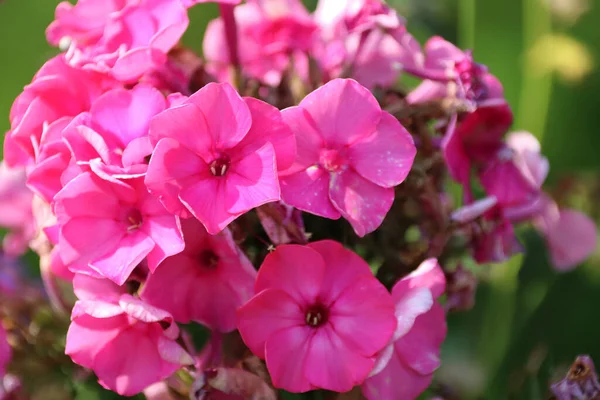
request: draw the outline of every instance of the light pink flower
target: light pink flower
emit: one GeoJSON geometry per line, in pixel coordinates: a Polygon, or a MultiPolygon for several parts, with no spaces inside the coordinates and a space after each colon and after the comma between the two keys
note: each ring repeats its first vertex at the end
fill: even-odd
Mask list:
{"type": "Polygon", "coordinates": [[[215,234],[222,230],[237,217],[253,208],[280,198],[277,170],[289,167],[293,162],[295,151],[294,135],[283,121],[279,110],[261,101],[250,98],[242,99],[229,84],[209,84],[190,97],[187,101],[158,115],[150,123],[150,139],[157,144],[149,165],[145,182],[149,190],[161,199],[166,208],[179,215],[190,213],[200,220],[210,234],[215,234]]]}
{"type": "Polygon", "coordinates": [[[440,347],[446,335],[447,330],[444,311],[436,300],[443,294],[445,286],[444,273],[435,259],[428,259],[421,264],[418,269],[398,282],[392,290],[392,296],[396,304],[396,314],[398,325],[391,343],[381,354],[377,364],[371,375],[362,385],[362,391],[369,400],[381,399],[412,400],[418,397],[431,383],[433,374],[440,364],[440,347]]]}
{"type": "Polygon", "coordinates": [[[35,229],[32,210],[33,193],[26,185],[26,172],[24,167],[9,168],[4,161],[0,163],[0,227],[7,229],[9,232],[4,236],[3,243],[3,249],[8,255],[17,256],[24,254],[27,250],[28,244],[35,234],[35,229]]]}
{"type": "MultiPolygon", "coordinates": [[[[284,71],[289,67],[292,54],[296,52],[306,52],[311,48],[316,26],[306,9],[299,0],[255,0],[236,7],[234,11],[238,34],[238,49],[239,61],[244,73],[269,85],[276,86],[280,83],[284,71]]],[[[219,18],[209,23],[204,37],[203,50],[208,63],[207,71],[218,77],[220,81],[229,81],[229,67],[231,62],[226,39],[223,19],[219,18]]]]}
{"type": "Polygon", "coordinates": [[[75,161],[80,162],[88,162],[95,159],[100,159],[102,163],[96,164],[102,172],[119,176],[142,176],[147,170],[146,159],[152,152],[148,131],[151,118],[166,109],[166,100],[160,92],[152,87],[144,85],[138,85],[133,90],[115,89],[105,93],[94,102],[89,112],[81,113],[63,130],[62,134],[71,151],[75,161]]]}
{"type": "Polygon", "coordinates": [[[42,133],[36,161],[29,169],[27,179],[27,184],[34,192],[48,203],[52,202],[54,197],[70,179],[77,175],[81,168],[75,164],[67,144],[63,139],[62,132],[74,118],[70,117],[62,117],[44,127],[42,133]]]}
{"type": "Polygon", "coordinates": [[[118,284],[123,284],[137,265],[146,257],[151,272],[167,257],[183,251],[184,244],[178,218],[167,212],[157,199],[148,193],[141,178],[120,181],[115,179],[105,180],[90,172],[85,172],[68,183],[55,197],[55,210],[60,226],[59,246],[61,259],[71,270],[91,274],[99,274],[112,280],[118,284]]]}
{"type": "Polygon", "coordinates": [[[0,323],[0,378],[3,378],[6,373],[6,368],[12,357],[12,350],[7,340],[7,335],[6,331],[0,323]]]}
{"type": "Polygon", "coordinates": [[[420,77],[427,78],[407,96],[407,102],[415,103],[450,97],[455,97],[475,102],[480,105],[493,101],[505,103],[502,86],[496,77],[489,73],[486,66],[475,62],[471,50],[463,51],[451,43],[438,36],[434,36],[424,45],[425,57],[422,65],[409,66],[405,68],[408,72],[420,77]]]}
{"type": "Polygon", "coordinates": [[[62,54],[48,61],[38,72],[33,80],[16,99],[12,106],[10,113],[11,130],[10,132],[11,140],[17,144],[32,158],[36,157],[40,150],[44,126],[66,116],[73,117],[81,112],[89,110],[93,101],[106,90],[115,85],[113,81],[93,71],[85,71],[70,67],[62,54]]]}
{"type": "Polygon", "coordinates": [[[221,332],[228,332],[236,329],[236,310],[252,296],[256,272],[249,260],[235,244],[230,233],[227,229],[216,235],[209,235],[200,222],[194,219],[181,220],[186,246],[182,252],[165,260],[155,272],[149,275],[140,297],[150,304],[169,311],[177,322],[185,323],[195,321],[221,332]]]}
{"type": "Polygon", "coordinates": [[[165,0],[85,0],[79,2],[74,6],[65,2],[58,5],[56,12],[56,20],[48,27],[47,38],[51,44],[59,45],[65,42],[69,44],[67,57],[72,65],[108,72],[117,79],[123,82],[132,82],[153,68],[166,63],[167,53],[176,45],[187,28],[189,22],[185,7],[179,1],[165,0]]]}
{"type": "Polygon", "coordinates": [[[570,271],[587,259],[596,249],[598,241],[598,234],[595,222],[583,213],[572,209],[561,209],[548,197],[544,196],[543,201],[542,212],[534,218],[534,225],[544,237],[546,241],[552,266],[559,271],[570,271]]]}
{"type": "Polygon", "coordinates": [[[336,1],[320,0],[314,15],[321,29],[320,40],[316,41],[312,53],[326,78],[332,79],[346,73],[369,89],[378,86],[386,87],[393,84],[402,70],[408,67],[414,69],[423,63],[423,57],[420,46],[406,30],[404,19],[382,1],[378,0],[344,0],[336,1]],[[339,50],[340,45],[344,52],[339,50]]]}
{"type": "Polygon", "coordinates": [[[295,245],[283,245],[267,256],[259,271],[255,287],[256,295],[238,311],[238,327],[244,341],[253,353],[266,361],[274,386],[292,392],[304,392],[319,388],[340,392],[345,392],[362,383],[374,366],[376,354],[387,344],[396,327],[393,301],[386,289],[373,276],[367,263],[355,254],[334,241],[320,241],[305,246],[295,245]]]}
{"type": "Polygon", "coordinates": [[[122,289],[108,281],[86,277],[76,276],[74,282],[75,291],[79,299],[72,310],[71,323],[67,335],[65,352],[78,364],[94,371],[101,385],[122,395],[129,396],[139,393],[150,385],[168,377],[184,365],[193,364],[193,359],[176,341],[179,335],[179,329],[168,312],[151,306],[130,295],[122,293],[122,289]]]}
{"type": "Polygon", "coordinates": [[[283,200],[294,207],[326,218],[337,219],[342,216],[350,222],[358,235],[363,236],[373,231],[382,223],[394,200],[394,187],[402,182],[410,171],[416,152],[411,136],[394,117],[381,109],[374,96],[365,88],[353,80],[336,79],[308,95],[299,105],[282,111],[285,120],[295,133],[298,150],[294,165],[280,175],[283,200]]]}

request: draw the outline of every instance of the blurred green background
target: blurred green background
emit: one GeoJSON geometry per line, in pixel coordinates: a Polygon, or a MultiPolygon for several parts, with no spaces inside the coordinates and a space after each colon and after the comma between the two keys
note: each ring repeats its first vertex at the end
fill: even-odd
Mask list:
{"type": "MultiPolygon", "coordinates": [[[[551,172],[547,189],[557,195],[560,202],[588,212],[598,221],[600,213],[600,157],[598,153],[600,146],[600,74],[597,69],[600,58],[600,3],[594,0],[389,0],[408,19],[408,27],[422,43],[431,35],[439,34],[465,48],[472,48],[477,61],[486,64],[503,83],[506,95],[516,115],[513,130],[529,130],[538,137],[551,164],[551,172]]],[[[449,315],[449,335],[443,349],[443,365],[437,376],[437,381],[460,399],[547,399],[549,382],[559,379],[576,355],[586,353],[600,362],[600,258],[597,254],[576,270],[562,274],[554,273],[548,264],[543,243],[535,233],[526,229],[519,233],[530,251],[504,265],[481,266],[476,269],[480,280],[475,308],[469,312],[449,315]]],[[[46,45],[44,31],[53,18],[56,0],[5,0],[0,3],[0,113],[0,133],[9,129],[8,114],[12,102],[42,64],[57,51],[46,45]]],[[[207,22],[218,14],[215,5],[201,5],[191,10],[192,25],[185,37],[186,44],[200,51],[203,30],[207,22]]],[[[115,398],[96,389],[84,388],[76,398],[88,400],[115,398]]],[[[306,1],[313,8],[316,1],[306,1]]]]}

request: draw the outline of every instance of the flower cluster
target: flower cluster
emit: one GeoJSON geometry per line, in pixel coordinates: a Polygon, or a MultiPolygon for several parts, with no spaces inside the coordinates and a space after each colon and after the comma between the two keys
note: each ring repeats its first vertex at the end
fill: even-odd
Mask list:
{"type": "Polygon", "coordinates": [[[3,245],[12,254],[22,254],[28,243],[40,256],[45,283],[52,298],[62,298],[54,279],[71,281],[76,297],[66,341],[66,352],[77,365],[93,370],[102,386],[126,396],[142,392],[179,371],[196,379],[201,392],[218,391],[248,399],[252,388],[298,392],[322,389],[343,393],[359,386],[367,399],[414,399],[427,388],[440,362],[440,347],[446,335],[445,309],[438,301],[446,286],[445,272],[438,262],[453,235],[466,236],[464,250],[480,263],[503,261],[521,249],[513,225],[531,221],[547,240],[553,264],[561,271],[576,266],[596,247],[596,226],[578,211],[561,209],[541,189],[549,167],[534,136],[523,132],[504,137],[513,120],[499,81],[466,52],[435,36],[422,47],[407,31],[405,20],[380,0],[321,1],[312,15],[298,0],[217,1],[222,16],[209,24],[204,39],[204,61],[178,43],[189,24],[187,10],[203,0],[79,0],[77,4],[61,3],[46,33],[49,42],[64,51],[46,63],[15,101],[10,114],[11,130],[5,135],[5,160],[0,169],[0,225],[13,230],[3,245]],[[391,279],[375,276],[369,263],[347,247],[392,221],[396,205],[411,199],[423,198],[419,227],[431,241],[428,251],[415,257],[411,274],[395,271],[391,279]],[[265,363],[270,379],[249,368],[243,372],[224,354],[223,335],[237,330],[248,350],[265,363]],[[464,203],[457,211],[443,199],[445,172],[463,187],[464,203]],[[198,353],[183,325],[194,322],[212,330],[211,342],[198,353]],[[335,240],[311,241],[302,217],[311,214],[307,220],[335,229],[311,232],[320,237],[354,237],[343,245],[335,240]],[[395,88],[401,73],[423,79],[409,94],[395,88]],[[269,238],[276,248],[262,245],[269,238]]]}

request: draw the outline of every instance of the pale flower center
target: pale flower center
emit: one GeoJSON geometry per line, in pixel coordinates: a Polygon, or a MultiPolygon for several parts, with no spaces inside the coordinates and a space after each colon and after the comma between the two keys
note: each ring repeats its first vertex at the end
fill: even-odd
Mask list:
{"type": "Polygon", "coordinates": [[[137,209],[133,208],[126,213],[125,222],[128,226],[127,229],[129,232],[137,230],[142,225],[143,219],[141,212],[137,209]]]}
{"type": "Polygon", "coordinates": [[[321,149],[319,157],[319,164],[325,169],[331,172],[337,172],[341,170],[346,164],[346,160],[344,156],[341,152],[336,149],[321,149]]]}
{"type": "Polygon", "coordinates": [[[220,177],[224,176],[230,168],[230,161],[229,157],[225,155],[221,155],[221,156],[212,161],[209,166],[210,171],[213,176],[220,177]]]}

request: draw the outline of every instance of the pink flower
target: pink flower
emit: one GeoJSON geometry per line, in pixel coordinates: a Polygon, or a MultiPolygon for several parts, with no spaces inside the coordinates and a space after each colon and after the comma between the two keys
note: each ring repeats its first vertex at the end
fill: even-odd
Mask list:
{"type": "Polygon", "coordinates": [[[474,61],[471,50],[462,51],[451,43],[438,36],[434,36],[425,44],[425,57],[422,65],[408,66],[407,72],[426,79],[406,97],[409,103],[423,102],[446,97],[455,97],[475,102],[482,105],[493,100],[495,102],[501,101],[505,103],[503,96],[503,90],[502,86],[496,77],[489,73],[487,67],[474,61]]]}
{"type": "Polygon", "coordinates": [[[404,19],[382,1],[378,0],[342,0],[336,1],[320,0],[315,13],[315,18],[321,29],[320,40],[316,42],[312,52],[327,78],[334,78],[346,73],[368,88],[379,86],[387,87],[393,85],[401,71],[407,67],[423,64],[423,57],[420,46],[406,30],[404,19]]]}
{"type": "Polygon", "coordinates": [[[201,224],[195,218],[181,221],[186,246],[183,252],[166,259],[154,273],[149,275],[140,297],[150,304],[169,311],[177,322],[186,323],[193,321],[201,323],[214,330],[228,332],[236,329],[236,310],[252,296],[256,273],[252,265],[245,255],[235,244],[230,233],[227,229],[216,235],[209,235],[201,224]]]}
{"type": "MultiPolygon", "coordinates": [[[[306,52],[311,48],[316,26],[306,9],[299,0],[255,0],[236,7],[234,11],[238,34],[238,44],[239,62],[245,74],[272,86],[278,86],[283,74],[290,64],[291,55],[296,52],[306,52]]],[[[204,54],[208,62],[207,71],[218,77],[220,81],[227,81],[231,62],[226,39],[223,19],[219,18],[210,23],[205,34],[203,46],[204,54]]]]}
{"type": "Polygon", "coordinates": [[[68,183],[55,197],[55,210],[60,226],[59,248],[62,261],[74,271],[107,277],[119,285],[123,284],[137,265],[147,256],[150,270],[154,271],[164,259],[183,250],[184,244],[178,218],[167,212],[156,198],[149,194],[143,184],[143,178],[132,179],[125,182],[114,179],[104,180],[92,173],[85,172],[68,183]]]}
{"type": "Polygon", "coordinates": [[[94,102],[89,112],[81,113],[61,132],[72,153],[76,162],[88,162],[95,159],[100,159],[101,163],[96,165],[103,171],[110,174],[140,176],[145,173],[147,168],[145,159],[153,152],[148,135],[150,120],[153,116],[163,111],[166,107],[166,100],[160,92],[152,87],[144,85],[138,85],[133,90],[115,89],[105,93],[94,102]]]}
{"type": "Polygon", "coordinates": [[[382,223],[394,200],[394,187],[402,182],[410,171],[416,152],[411,136],[393,116],[382,110],[373,95],[354,80],[336,79],[308,95],[299,105],[282,111],[283,117],[296,135],[298,151],[294,166],[281,174],[282,196],[286,203],[300,209],[326,218],[337,219],[342,216],[350,222],[358,235],[363,236],[373,231],[382,223]]]}
{"type": "Polygon", "coordinates": [[[179,335],[179,330],[171,315],[165,311],[152,307],[138,299],[123,293],[121,289],[109,281],[80,276],[76,276],[74,282],[75,291],[80,300],[74,306],[71,317],[71,323],[67,335],[65,352],[78,364],[94,371],[101,385],[122,395],[129,396],[139,393],[150,385],[168,377],[184,365],[193,364],[193,359],[176,341],[179,335]]]}
{"type": "Polygon", "coordinates": [[[12,357],[12,350],[7,340],[7,333],[1,323],[0,325],[0,378],[3,378],[6,373],[6,368],[12,357]]]}
{"type": "Polygon", "coordinates": [[[444,311],[436,300],[443,294],[445,286],[444,273],[435,259],[428,259],[421,264],[418,269],[398,282],[392,290],[392,296],[396,304],[396,316],[398,320],[398,326],[391,343],[382,353],[375,369],[361,387],[368,400],[381,399],[410,400],[417,398],[431,383],[433,374],[440,364],[440,347],[446,335],[447,330],[444,311]]]}
{"type": "Polygon", "coordinates": [[[210,234],[218,233],[237,217],[257,206],[280,199],[280,193],[277,170],[289,167],[293,161],[295,150],[293,134],[283,121],[279,110],[258,100],[250,98],[242,99],[229,84],[209,84],[190,97],[187,101],[158,115],[150,123],[150,139],[157,144],[149,165],[145,182],[149,190],[158,197],[171,212],[181,215],[192,214],[204,225],[210,234]]]}
{"type": "Polygon", "coordinates": [[[333,241],[319,241],[306,246],[294,245],[283,245],[267,256],[259,271],[255,287],[256,294],[248,303],[241,307],[238,313],[238,327],[244,341],[253,353],[266,361],[274,386],[292,392],[304,392],[319,388],[340,392],[345,392],[362,383],[374,366],[376,354],[387,344],[396,327],[393,302],[388,292],[373,276],[367,264],[360,257],[333,241]]]}
{"type": "Polygon", "coordinates": [[[30,158],[37,157],[41,145],[44,126],[66,116],[75,116],[81,112],[89,110],[93,101],[107,89],[114,85],[112,81],[95,72],[76,69],[67,65],[64,56],[60,55],[45,63],[33,80],[16,99],[12,106],[10,114],[11,128],[10,135],[12,140],[28,153],[30,158]]]}
{"type": "Polygon", "coordinates": [[[74,118],[69,116],[60,118],[44,127],[41,135],[40,144],[35,164],[30,167],[27,178],[27,184],[34,192],[48,203],[52,202],[54,197],[68,181],[78,174],[79,166],[75,165],[71,152],[67,144],[63,139],[62,132],[74,118]]]}
{"type": "Polygon", "coordinates": [[[0,227],[7,229],[9,232],[4,236],[3,245],[3,249],[8,255],[17,256],[24,254],[27,250],[29,242],[35,236],[35,230],[32,209],[33,192],[26,186],[26,172],[24,168],[8,168],[5,162],[0,162],[0,227]]]}
{"type": "Polygon", "coordinates": [[[598,241],[598,234],[595,222],[583,213],[573,209],[560,209],[552,200],[545,196],[543,200],[542,212],[534,220],[534,225],[546,240],[552,266],[558,271],[570,271],[587,259],[596,249],[598,241]]]}
{"type": "Polygon", "coordinates": [[[153,68],[165,64],[167,53],[176,45],[187,28],[189,22],[185,8],[179,1],[167,0],[83,0],[74,6],[65,2],[59,4],[56,10],[56,20],[48,27],[47,36],[50,43],[56,45],[66,43],[70,44],[67,56],[72,65],[94,69],[104,72],[108,72],[117,79],[123,82],[132,82],[153,68]]]}

